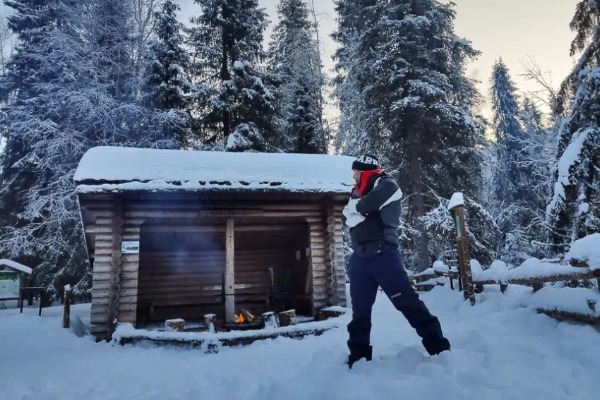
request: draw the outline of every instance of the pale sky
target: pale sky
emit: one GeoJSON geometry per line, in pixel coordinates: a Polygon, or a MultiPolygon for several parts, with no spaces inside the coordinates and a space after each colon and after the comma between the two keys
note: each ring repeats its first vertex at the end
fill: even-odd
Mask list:
{"type": "MultiPolygon", "coordinates": [[[[480,80],[479,89],[487,99],[489,92],[489,81],[492,66],[495,60],[502,56],[508,66],[514,80],[521,91],[530,91],[538,88],[527,81],[519,74],[525,72],[521,64],[533,56],[544,72],[551,73],[554,86],[557,87],[570,70],[574,62],[569,56],[570,42],[574,35],[570,30],[569,24],[579,0],[454,0],[456,7],[455,31],[460,36],[470,40],[475,48],[482,52],[478,60],[468,65],[467,74],[480,80]]],[[[336,19],[333,0],[314,0],[320,19],[320,37],[322,44],[323,59],[327,74],[333,75],[333,62],[331,58],[336,46],[330,35],[336,28],[336,19]]],[[[192,0],[181,0],[182,12],[181,18],[187,22],[192,15],[197,15],[198,9],[192,0]]],[[[277,0],[259,0],[269,13],[273,25],[277,21],[276,10],[277,0]]],[[[271,38],[272,24],[265,35],[266,40],[271,38]]],[[[6,10],[0,2],[0,13],[6,10]]]]}
{"type": "MultiPolygon", "coordinates": [[[[573,62],[569,55],[570,42],[575,34],[570,31],[569,24],[579,0],[454,0],[456,12],[455,29],[456,34],[471,41],[474,47],[482,53],[477,60],[468,66],[466,74],[480,81],[479,88],[485,97],[489,98],[489,80],[495,59],[502,57],[509,68],[511,74],[520,91],[537,90],[536,86],[521,76],[524,72],[521,62],[525,62],[533,56],[544,72],[551,73],[553,83],[556,88],[570,70],[573,62]]],[[[336,46],[330,35],[336,28],[336,17],[333,0],[314,0],[320,19],[320,30],[325,66],[331,75],[334,63],[331,58],[336,46]]],[[[261,0],[261,4],[266,8],[273,23],[277,21],[276,10],[277,0],[261,0]]],[[[193,15],[198,12],[192,0],[182,0],[183,16],[193,15]]],[[[270,40],[271,28],[264,37],[270,40]]]]}

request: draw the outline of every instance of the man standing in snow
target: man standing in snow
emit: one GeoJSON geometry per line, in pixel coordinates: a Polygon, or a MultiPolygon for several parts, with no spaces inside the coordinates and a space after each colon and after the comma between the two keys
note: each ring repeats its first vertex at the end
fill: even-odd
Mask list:
{"type": "Polygon", "coordinates": [[[402,193],[394,179],[380,170],[378,158],[370,154],[363,154],[352,163],[353,176],[356,182],[350,201],[344,210],[345,223],[350,227],[351,243],[353,250],[349,263],[350,291],[354,319],[348,325],[349,339],[347,343],[350,351],[347,363],[351,369],[354,363],[363,358],[370,362],[372,355],[372,348],[370,344],[371,314],[379,285],[396,308],[401,312],[420,337],[425,348],[430,355],[435,355],[450,349],[450,343],[443,335],[439,320],[431,314],[411,285],[406,272],[402,265],[398,248],[398,229],[400,217],[400,201],[402,193]]]}

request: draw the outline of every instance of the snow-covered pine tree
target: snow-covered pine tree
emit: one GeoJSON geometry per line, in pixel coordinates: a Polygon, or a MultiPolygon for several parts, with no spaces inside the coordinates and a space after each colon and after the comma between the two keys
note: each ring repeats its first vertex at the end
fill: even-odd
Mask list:
{"type": "Polygon", "coordinates": [[[322,112],[322,90],[325,80],[321,70],[319,49],[315,37],[315,28],[309,20],[308,9],[303,0],[280,0],[278,7],[279,22],[274,29],[273,41],[269,50],[270,71],[278,82],[278,87],[275,92],[277,111],[275,121],[277,136],[282,142],[278,147],[286,152],[305,153],[326,153],[327,147],[322,112]]]}
{"type": "Polygon", "coordinates": [[[500,59],[494,64],[491,80],[491,94],[497,163],[493,179],[493,184],[495,188],[496,200],[499,209],[508,207],[524,197],[523,191],[531,189],[524,187],[523,183],[526,178],[521,170],[519,162],[523,159],[519,156],[524,147],[524,133],[519,121],[520,113],[516,88],[510,77],[508,69],[504,61],[500,59]]]}
{"type": "Polygon", "coordinates": [[[128,6],[131,11],[133,48],[132,51],[132,58],[136,89],[141,89],[144,83],[146,64],[150,49],[149,44],[155,34],[157,21],[156,18],[163,4],[167,0],[123,0],[129,3],[128,6]]]}
{"type": "Polygon", "coordinates": [[[459,38],[454,34],[453,21],[455,13],[452,7],[434,0],[414,1],[405,0],[362,2],[340,0],[337,7],[346,11],[353,28],[338,32],[342,39],[356,42],[341,49],[353,53],[343,56],[348,75],[353,74],[360,94],[361,114],[369,129],[365,143],[381,153],[397,176],[400,185],[405,194],[406,220],[419,234],[413,241],[417,257],[413,264],[420,270],[430,265],[429,242],[421,217],[440,204],[437,198],[449,199],[454,191],[460,191],[477,199],[481,185],[481,172],[482,156],[477,146],[484,143],[483,128],[473,114],[478,97],[474,84],[464,74],[465,61],[478,54],[467,41],[459,38]]]}
{"type": "Polygon", "coordinates": [[[535,149],[533,141],[538,139],[527,134],[540,135],[532,130],[540,128],[541,120],[532,103],[525,103],[528,107],[528,131],[521,124],[522,112],[520,108],[515,86],[510,77],[509,69],[500,58],[494,65],[491,81],[491,89],[496,155],[496,166],[494,170],[492,185],[494,212],[498,224],[504,236],[499,249],[499,255],[502,260],[513,265],[518,265],[532,254],[531,241],[540,234],[539,214],[540,206],[540,199],[533,190],[537,183],[533,160],[533,155],[529,152],[535,149]]]}
{"type": "Polygon", "coordinates": [[[76,212],[76,202],[73,195],[72,170],[64,166],[73,163],[80,150],[81,131],[76,131],[67,121],[72,117],[73,106],[82,100],[72,93],[89,71],[86,61],[87,52],[82,51],[72,13],[77,9],[77,1],[58,0],[34,1],[19,0],[6,3],[16,12],[9,18],[9,25],[19,40],[19,45],[9,61],[7,73],[0,78],[0,94],[3,99],[12,98],[0,114],[0,121],[6,141],[0,175],[0,256],[18,260],[34,267],[33,277],[36,284],[47,286],[53,294],[66,283],[78,284],[78,288],[86,287],[89,279],[81,229],[76,212]]]}
{"type": "Polygon", "coordinates": [[[191,86],[185,74],[190,62],[189,56],[183,47],[184,41],[182,33],[182,25],[177,19],[177,12],[179,8],[176,2],[172,0],[165,0],[154,17],[156,22],[154,26],[155,36],[151,43],[147,65],[145,82],[142,88],[143,104],[151,109],[155,109],[157,113],[162,113],[164,120],[163,126],[165,131],[165,136],[171,136],[177,138],[179,142],[183,143],[190,139],[191,132],[189,110],[189,94],[191,86]]]}
{"type": "Polygon", "coordinates": [[[550,194],[551,184],[550,169],[556,154],[555,139],[550,128],[546,127],[545,117],[530,97],[525,97],[521,107],[520,121],[526,138],[525,145],[525,155],[529,157],[527,161],[530,167],[532,174],[532,187],[536,200],[538,209],[544,213],[547,200],[550,194]]]}
{"type": "Polygon", "coordinates": [[[587,235],[600,232],[600,128],[599,124],[600,114],[598,107],[600,100],[600,0],[583,0],[577,5],[575,14],[569,26],[577,33],[571,45],[571,55],[581,54],[578,63],[564,82],[559,93],[559,114],[566,110],[568,116],[560,128],[557,160],[554,176],[553,195],[547,209],[547,216],[550,229],[550,239],[558,253],[563,253],[572,241],[587,235]]]}
{"type": "Polygon", "coordinates": [[[271,80],[262,65],[266,58],[262,45],[264,31],[267,25],[266,11],[258,6],[258,0],[194,0],[200,9],[200,16],[191,20],[196,25],[191,31],[191,44],[193,48],[195,61],[193,71],[197,102],[204,108],[197,128],[206,145],[231,151],[257,150],[262,151],[274,150],[271,145],[275,140],[273,127],[274,97],[271,88],[271,80]]]}
{"type": "Polygon", "coordinates": [[[340,44],[335,54],[338,75],[334,80],[335,85],[334,94],[337,98],[340,111],[340,119],[334,141],[334,146],[338,152],[346,154],[357,154],[368,151],[382,153],[381,149],[376,149],[376,143],[372,139],[378,135],[379,129],[376,118],[368,118],[368,112],[362,96],[359,81],[360,72],[357,67],[356,59],[361,43],[361,36],[366,28],[375,22],[377,16],[370,7],[376,4],[376,0],[336,0],[335,4],[338,17],[338,30],[331,35],[340,44]]]}
{"type": "Polygon", "coordinates": [[[91,282],[73,183],[73,174],[82,155],[90,147],[100,145],[134,145],[140,147],[174,147],[178,144],[170,137],[165,138],[156,114],[141,106],[128,89],[132,72],[128,41],[116,32],[126,33],[128,18],[125,14],[119,18],[113,12],[123,5],[117,0],[50,0],[44,3],[25,1],[19,3],[11,23],[20,40],[19,46],[10,61],[8,74],[0,78],[0,91],[3,98],[12,98],[0,116],[7,145],[2,160],[0,199],[2,204],[0,242],[1,256],[16,259],[34,267],[35,284],[46,286],[52,294],[59,294],[64,284],[69,283],[84,293],[91,282]]]}
{"type": "Polygon", "coordinates": [[[118,0],[84,0],[86,11],[84,40],[89,47],[90,56],[96,76],[93,88],[110,97],[100,104],[97,115],[102,119],[86,135],[92,145],[107,143],[141,147],[180,148],[182,139],[175,135],[179,132],[168,128],[187,125],[186,116],[166,111],[157,111],[144,106],[140,101],[134,60],[134,42],[131,3],[118,0]]]}

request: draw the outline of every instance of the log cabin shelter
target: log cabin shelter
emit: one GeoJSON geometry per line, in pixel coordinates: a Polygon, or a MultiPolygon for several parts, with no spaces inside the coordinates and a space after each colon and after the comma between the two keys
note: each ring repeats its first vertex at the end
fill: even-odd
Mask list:
{"type": "Polygon", "coordinates": [[[351,167],[353,158],[345,156],[268,153],[239,153],[106,147],[94,147],[84,154],[74,175],[87,249],[93,274],[91,316],[92,333],[98,337],[109,337],[118,323],[132,323],[137,329],[175,317],[201,321],[205,314],[215,314],[220,327],[233,325],[242,308],[260,316],[262,312],[276,312],[295,309],[298,316],[314,317],[322,308],[346,305],[344,243],[342,228],[342,210],[348,200],[353,183],[351,167]]]}

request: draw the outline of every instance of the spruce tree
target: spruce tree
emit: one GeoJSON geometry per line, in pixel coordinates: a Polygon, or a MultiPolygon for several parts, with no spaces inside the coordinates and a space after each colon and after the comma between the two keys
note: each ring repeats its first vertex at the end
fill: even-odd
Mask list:
{"type": "Polygon", "coordinates": [[[537,139],[527,134],[538,135],[531,130],[539,122],[531,103],[526,103],[529,115],[528,130],[523,129],[521,122],[523,115],[520,109],[515,85],[512,81],[507,67],[501,58],[493,67],[492,82],[492,98],[494,130],[496,138],[496,166],[493,178],[494,210],[498,224],[504,235],[499,251],[500,257],[507,263],[518,265],[532,254],[531,241],[540,234],[539,225],[539,199],[533,189],[538,184],[531,153],[535,148],[532,142],[537,139]]]}
{"type": "Polygon", "coordinates": [[[148,65],[146,70],[145,83],[142,88],[143,104],[148,107],[163,115],[164,119],[163,125],[168,134],[183,143],[190,138],[189,95],[192,86],[185,75],[190,63],[189,56],[184,48],[184,38],[182,34],[182,25],[177,19],[178,4],[171,0],[165,0],[160,9],[154,16],[156,22],[154,27],[155,37],[150,46],[148,65]]]}
{"type": "Polygon", "coordinates": [[[258,7],[258,0],[194,0],[200,9],[200,16],[191,20],[196,25],[192,31],[191,41],[196,61],[192,72],[196,83],[196,100],[204,109],[196,128],[208,146],[234,151],[255,150],[264,151],[273,150],[271,143],[275,141],[273,129],[274,96],[270,87],[272,83],[261,64],[265,61],[266,55],[262,47],[263,33],[267,25],[267,17],[264,9],[258,7]]]}
{"type": "Polygon", "coordinates": [[[276,92],[276,122],[277,136],[281,143],[279,147],[286,152],[307,153],[326,153],[327,147],[322,112],[322,87],[325,80],[321,70],[319,49],[314,37],[316,28],[309,20],[308,9],[302,0],[281,0],[278,6],[279,22],[274,29],[273,41],[269,49],[270,69],[279,84],[276,92]]]}
{"type": "Polygon", "coordinates": [[[600,1],[585,1],[579,2],[570,26],[577,33],[571,45],[571,55],[581,54],[578,63],[563,84],[559,93],[559,113],[566,112],[567,116],[559,132],[559,141],[552,197],[547,209],[547,217],[550,230],[549,239],[555,246],[555,252],[563,253],[572,241],[593,233],[600,232],[600,142],[599,110],[597,106],[600,100],[600,1]]]}
{"type": "Polygon", "coordinates": [[[494,129],[496,144],[497,167],[494,176],[493,183],[497,198],[498,208],[508,207],[524,197],[529,188],[524,186],[526,178],[526,172],[519,163],[523,159],[522,154],[525,144],[525,137],[519,121],[520,113],[516,88],[510,77],[508,69],[501,58],[494,66],[491,80],[492,86],[491,92],[494,129]]]}
{"type": "Polygon", "coordinates": [[[46,286],[52,295],[66,283],[77,284],[77,288],[84,290],[90,282],[79,221],[74,218],[77,204],[73,195],[72,172],[66,165],[76,162],[76,157],[80,152],[81,132],[69,123],[74,111],[73,106],[82,102],[76,90],[90,71],[86,62],[87,52],[82,51],[75,15],[79,9],[76,1],[47,0],[43,1],[14,1],[6,3],[16,11],[9,19],[9,25],[19,39],[19,45],[9,61],[7,73],[0,78],[0,96],[10,100],[0,114],[0,121],[6,141],[0,176],[0,256],[15,259],[33,267],[34,284],[46,286]]]}
{"type": "Polygon", "coordinates": [[[341,16],[339,36],[351,44],[343,44],[339,54],[347,65],[342,65],[357,86],[361,114],[368,129],[367,140],[360,140],[381,153],[392,171],[396,170],[399,183],[405,193],[406,221],[420,234],[413,238],[417,257],[414,261],[418,269],[423,269],[430,265],[429,242],[422,218],[431,210],[439,205],[439,198],[449,199],[454,191],[461,191],[477,199],[481,185],[482,154],[476,147],[484,143],[482,126],[474,115],[474,107],[478,98],[474,85],[464,74],[464,63],[478,54],[467,41],[456,37],[453,28],[454,11],[452,7],[433,0],[418,1],[396,0],[383,3],[375,1],[371,2],[341,1],[337,3],[339,9],[349,12],[346,16],[351,27],[345,32],[341,16]]]}
{"type": "Polygon", "coordinates": [[[0,256],[19,260],[34,267],[34,284],[46,286],[50,294],[58,295],[66,283],[76,285],[76,289],[85,293],[91,282],[73,179],[73,174],[84,152],[91,147],[99,145],[126,145],[140,147],[177,147],[177,142],[162,129],[160,115],[139,104],[131,85],[134,76],[131,60],[131,43],[128,37],[129,15],[121,12],[123,4],[116,0],[57,0],[44,3],[20,2],[11,23],[21,42],[9,63],[9,72],[0,79],[0,92],[3,98],[11,99],[3,109],[0,118],[7,144],[2,159],[0,198],[1,205],[0,256]]]}
{"type": "Polygon", "coordinates": [[[369,111],[364,103],[364,99],[361,94],[360,80],[361,72],[358,66],[357,58],[362,44],[361,35],[365,32],[365,28],[375,23],[377,16],[370,7],[376,4],[376,0],[336,0],[335,4],[338,17],[338,30],[331,35],[340,44],[335,53],[337,76],[334,80],[335,86],[334,93],[337,98],[340,111],[340,120],[333,144],[338,151],[345,154],[357,154],[368,151],[382,153],[381,149],[376,148],[375,138],[380,131],[377,118],[368,118],[369,111]]]}

